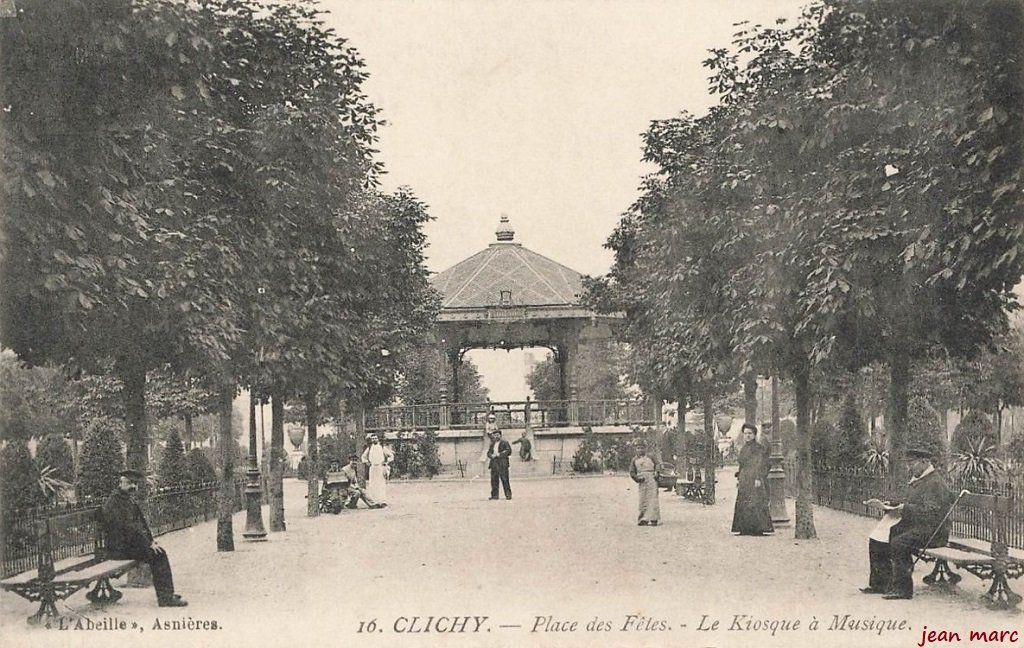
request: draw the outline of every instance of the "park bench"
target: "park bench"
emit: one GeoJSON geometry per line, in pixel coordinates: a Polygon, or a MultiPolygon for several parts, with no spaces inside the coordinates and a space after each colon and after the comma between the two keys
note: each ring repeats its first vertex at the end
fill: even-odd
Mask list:
{"type": "Polygon", "coordinates": [[[918,554],[920,560],[935,563],[933,570],[922,580],[930,586],[953,587],[962,579],[961,575],[951,570],[950,565],[962,569],[984,581],[992,579],[992,585],[982,597],[989,609],[1007,609],[1016,607],[1023,598],[1011,590],[1008,580],[1019,578],[1024,572],[1024,551],[1007,546],[1008,517],[1014,499],[992,495],[972,494],[964,492],[955,504],[952,514],[954,520],[960,519],[970,526],[990,530],[992,541],[951,535],[947,546],[920,550],[918,554]]]}
{"type": "Polygon", "coordinates": [[[38,612],[28,618],[28,622],[34,625],[44,618],[58,617],[55,601],[65,599],[94,582],[94,587],[86,596],[95,606],[116,602],[123,595],[111,586],[110,579],[122,575],[138,564],[136,560],[107,560],[105,554],[100,508],[92,508],[36,521],[38,567],[0,580],[0,589],[13,592],[31,602],[40,601],[38,612]]]}
{"type": "Polygon", "coordinates": [[[656,468],[656,479],[658,488],[664,488],[670,491],[674,489],[677,483],[679,477],[674,464],[667,462],[661,462],[656,468]]]}
{"type": "Polygon", "coordinates": [[[322,513],[332,513],[336,514],[340,513],[347,498],[347,492],[350,482],[348,478],[344,473],[340,472],[328,472],[325,476],[319,502],[319,511],[322,513]]]}
{"type": "Polygon", "coordinates": [[[690,467],[686,472],[685,476],[677,477],[675,487],[676,493],[691,501],[704,502],[706,494],[704,482],[702,478],[701,469],[698,467],[690,467]]]}

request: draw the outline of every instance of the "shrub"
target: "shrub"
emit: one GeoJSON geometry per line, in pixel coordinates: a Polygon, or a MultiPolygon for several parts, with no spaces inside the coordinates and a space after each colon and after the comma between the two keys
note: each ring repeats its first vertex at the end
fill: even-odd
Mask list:
{"type": "Polygon", "coordinates": [[[960,422],[953,432],[951,454],[957,454],[971,451],[983,446],[992,446],[994,450],[997,446],[997,439],[993,425],[983,413],[977,410],[971,410],[960,422]],[[976,443],[981,440],[982,444],[976,443]]]}
{"type": "Polygon", "coordinates": [[[105,496],[115,488],[118,482],[118,473],[124,468],[124,457],[121,443],[110,420],[104,418],[93,421],[88,427],[82,449],[79,470],[79,487],[81,496],[105,496]]]}
{"type": "Polygon", "coordinates": [[[39,484],[39,471],[26,442],[22,440],[14,440],[7,443],[0,451],[0,497],[2,497],[3,511],[7,512],[23,508],[41,505],[46,501],[39,484]]]}
{"type": "Polygon", "coordinates": [[[923,397],[912,398],[908,406],[908,414],[906,448],[920,448],[931,452],[932,456],[938,458],[944,456],[944,444],[942,424],[938,413],[923,397]]]}
{"type": "Polygon", "coordinates": [[[781,419],[779,427],[779,432],[781,437],[783,448],[783,455],[796,450],[798,446],[797,437],[797,430],[795,422],[791,419],[781,419]]]}
{"type": "Polygon", "coordinates": [[[170,431],[163,449],[157,472],[159,485],[163,487],[176,485],[189,480],[189,475],[185,460],[184,448],[176,427],[170,431]]]}
{"type": "Polygon", "coordinates": [[[422,433],[400,433],[393,445],[394,459],[392,469],[395,475],[407,476],[413,478],[432,477],[440,473],[441,465],[438,450],[436,433],[432,432],[422,433]]]}
{"type": "Polygon", "coordinates": [[[845,467],[853,467],[857,465],[866,447],[866,428],[856,404],[852,398],[846,398],[838,423],[835,428],[831,458],[833,465],[845,467]]]}
{"type": "Polygon", "coordinates": [[[305,481],[309,479],[309,462],[306,456],[303,456],[300,460],[297,467],[296,472],[296,477],[300,480],[305,481]]]}
{"type": "Polygon", "coordinates": [[[834,448],[833,439],[835,435],[834,426],[826,420],[822,418],[817,420],[811,424],[811,454],[813,465],[824,465],[832,463],[834,452],[834,448]]]}
{"type": "Polygon", "coordinates": [[[75,482],[75,470],[72,450],[63,436],[59,434],[50,434],[41,440],[36,450],[36,463],[41,470],[47,467],[52,468],[52,477],[67,482],[75,482]]]}
{"type": "Polygon", "coordinates": [[[337,434],[319,436],[317,440],[318,454],[318,467],[317,474],[320,479],[324,478],[332,462],[337,461],[340,467],[348,463],[348,456],[354,451],[354,447],[349,440],[337,434]]]}
{"type": "Polygon", "coordinates": [[[417,438],[416,443],[422,462],[424,476],[431,478],[439,473],[441,469],[441,461],[439,456],[437,440],[437,433],[430,431],[426,431],[417,438]]]}
{"type": "Polygon", "coordinates": [[[636,441],[635,435],[617,435],[612,437],[606,437],[600,440],[603,457],[603,468],[611,470],[622,471],[628,470],[632,458],[635,454],[634,450],[636,441]]]}
{"type": "Polygon", "coordinates": [[[965,450],[956,454],[951,462],[950,473],[953,477],[967,481],[975,481],[996,479],[1002,470],[1002,464],[996,456],[996,448],[983,437],[967,440],[965,450]]]}
{"type": "Polygon", "coordinates": [[[603,466],[602,450],[600,442],[590,428],[585,428],[584,437],[573,456],[571,465],[574,472],[579,473],[583,473],[594,472],[602,470],[603,466]]]}
{"type": "Polygon", "coordinates": [[[188,480],[194,482],[208,482],[217,480],[217,473],[207,456],[201,448],[194,448],[185,455],[184,462],[188,480]]]}
{"type": "Polygon", "coordinates": [[[886,474],[889,469],[890,454],[882,442],[872,439],[868,444],[861,456],[861,461],[863,466],[880,474],[886,474]]]}
{"type": "Polygon", "coordinates": [[[1024,464],[1024,434],[1016,434],[1011,438],[1007,448],[1007,453],[1009,457],[1014,463],[1017,466],[1024,464]]]}

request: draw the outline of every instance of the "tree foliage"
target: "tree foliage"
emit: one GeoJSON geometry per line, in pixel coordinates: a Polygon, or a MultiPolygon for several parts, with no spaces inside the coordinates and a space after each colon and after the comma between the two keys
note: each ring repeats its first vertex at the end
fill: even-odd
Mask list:
{"type": "Polygon", "coordinates": [[[449,382],[448,402],[462,402],[467,403],[488,401],[489,392],[482,382],[482,378],[476,365],[468,358],[463,358],[457,370],[459,394],[453,394],[450,376],[442,376],[444,368],[440,354],[436,349],[425,348],[408,348],[399,360],[399,378],[394,395],[398,401],[408,405],[420,403],[440,403],[440,381],[446,378],[449,382]]]}
{"type": "Polygon", "coordinates": [[[217,475],[213,465],[207,457],[205,452],[199,448],[194,448],[185,454],[185,467],[188,477],[188,481],[195,482],[211,482],[216,481],[217,475]]]}
{"type": "Polygon", "coordinates": [[[47,468],[52,469],[52,477],[71,484],[75,482],[75,470],[73,454],[67,440],[61,434],[50,434],[39,443],[36,449],[36,463],[40,470],[47,468]]]}
{"type": "Polygon", "coordinates": [[[176,430],[171,432],[163,448],[157,470],[157,475],[160,486],[175,486],[189,480],[189,474],[183,445],[176,430]]]}
{"type": "Polygon", "coordinates": [[[682,116],[653,122],[645,136],[645,158],[659,169],[643,181],[642,194],[607,241],[617,257],[609,275],[588,285],[595,306],[627,313],[624,336],[637,351],[636,363],[654,391],[715,394],[747,372],[779,373],[794,383],[797,424],[797,537],[814,537],[811,497],[812,409],[825,375],[887,363],[890,375],[886,424],[897,459],[912,438],[907,426],[912,363],[942,350],[948,357],[973,357],[1005,329],[1013,288],[1024,272],[1021,151],[1024,98],[1018,44],[1024,20],[1019,4],[954,1],[943,4],[815,2],[794,25],[741,26],[731,46],[709,52],[710,90],[720,101],[704,117],[682,116]]]}
{"type": "Polygon", "coordinates": [[[87,430],[81,453],[78,478],[79,492],[81,496],[106,496],[114,489],[118,482],[118,474],[124,467],[124,456],[121,443],[114,429],[107,420],[100,419],[93,423],[87,430]]]}
{"type": "Polygon", "coordinates": [[[997,436],[993,424],[981,411],[971,410],[959,423],[953,432],[950,450],[951,454],[957,454],[968,452],[970,448],[997,448],[997,436]]]}
{"type": "Polygon", "coordinates": [[[16,440],[7,443],[0,450],[0,500],[5,514],[15,510],[40,505],[46,501],[39,483],[39,470],[25,441],[16,440]]]}
{"type": "MultiPolygon", "coordinates": [[[[628,397],[627,386],[624,379],[629,373],[629,367],[627,363],[628,351],[616,342],[606,341],[589,343],[579,345],[576,369],[578,380],[577,393],[580,400],[621,400],[628,397]]],[[[531,367],[526,379],[529,387],[535,399],[540,401],[561,399],[559,365],[552,355],[531,367]]]]}

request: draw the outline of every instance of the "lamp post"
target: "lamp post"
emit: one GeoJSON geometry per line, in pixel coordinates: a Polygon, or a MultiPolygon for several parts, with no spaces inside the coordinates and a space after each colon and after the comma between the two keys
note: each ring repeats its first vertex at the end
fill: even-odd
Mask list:
{"type": "Polygon", "coordinates": [[[774,373],[771,377],[771,450],[769,458],[769,472],[768,476],[769,494],[769,511],[773,525],[784,525],[790,522],[785,502],[785,486],[786,480],[784,467],[778,396],[778,378],[774,373]]]}
{"type": "MultiPolygon", "coordinates": [[[[263,522],[262,513],[261,472],[257,456],[256,406],[255,385],[251,384],[249,388],[249,439],[248,468],[246,472],[247,481],[244,493],[246,501],[246,526],[242,536],[246,541],[257,542],[267,540],[267,532],[263,522]]],[[[263,356],[263,350],[262,345],[259,350],[258,362],[262,366],[263,356]]],[[[260,287],[257,292],[262,296],[265,292],[264,288],[260,287]]]]}
{"type": "Polygon", "coordinates": [[[244,492],[246,500],[246,527],[242,537],[249,541],[265,541],[268,537],[263,523],[260,478],[261,474],[257,458],[257,440],[255,416],[255,396],[250,387],[249,408],[249,455],[248,468],[246,472],[247,480],[244,492]]]}

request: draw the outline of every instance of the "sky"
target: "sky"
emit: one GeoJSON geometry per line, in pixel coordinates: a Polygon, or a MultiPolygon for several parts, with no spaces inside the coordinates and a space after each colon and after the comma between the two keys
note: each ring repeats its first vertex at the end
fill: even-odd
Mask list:
{"type": "MultiPolygon", "coordinates": [[[[507,214],[521,244],[587,275],[603,274],[610,268],[613,253],[602,247],[621,216],[637,196],[641,177],[653,169],[641,162],[643,134],[651,120],[672,117],[685,110],[700,116],[716,101],[707,92],[707,70],[701,66],[709,48],[727,46],[739,20],[768,25],[780,17],[795,18],[807,0],[675,0],[671,1],[467,0],[323,0],[327,23],[363,55],[369,77],[363,89],[388,123],[380,132],[379,159],[385,164],[384,190],[408,186],[427,204],[434,219],[427,227],[429,270],[439,273],[492,243],[500,215],[507,214]]],[[[528,394],[523,377],[530,358],[523,352],[477,350],[467,354],[480,368],[493,400],[522,399],[528,394]]],[[[533,350],[535,360],[544,358],[544,351],[533,350]]]]}

